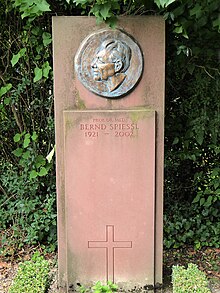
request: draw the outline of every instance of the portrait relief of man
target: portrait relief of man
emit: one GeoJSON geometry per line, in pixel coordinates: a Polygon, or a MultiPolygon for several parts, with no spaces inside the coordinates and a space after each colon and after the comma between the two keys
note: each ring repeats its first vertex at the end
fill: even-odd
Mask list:
{"type": "Polygon", "coordinates": [[[126,32],[119,29],[100,29],[100,30],[93,32],[84,39],[80,45],[74,59],[74,67],[77,77],[82,84],[86,88],[91,92],[102,97],[112,99],[116,99],[122,97],[131,92],[131,91],[138,83],[142,75],[143,67],[143,55],[137,41],[131,36],[126,33],[126,32]]]}
{"type": "Polygon", "coordinates": [[[91,65],[93,81],[105,83],[109,92],[113,92],[115,90],[123,83],[126,78],[126,72],[130,65],[131,55],[131,50],[129,46],[125,43],[119,40],[109,39],[105,39],[102,43],[96,52],[96,54],[93,59],[91,65]]]}

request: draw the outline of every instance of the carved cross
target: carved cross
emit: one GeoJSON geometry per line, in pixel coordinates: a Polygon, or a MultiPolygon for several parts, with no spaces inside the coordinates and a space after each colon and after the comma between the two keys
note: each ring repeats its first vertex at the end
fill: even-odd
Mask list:
{"type": "Polygon", "coordinates": [[[120,248],[132,248],[132,241],[115,241],[114,230],[114,226],[112,225],[107,225],[106,228],[106,236],[104,241],[88,241],[88,247],[91,248],[104,248],[106,251],[106,269],[107,281],[111,281],[114,282],[114,255],[115,249],[120,248]]]}

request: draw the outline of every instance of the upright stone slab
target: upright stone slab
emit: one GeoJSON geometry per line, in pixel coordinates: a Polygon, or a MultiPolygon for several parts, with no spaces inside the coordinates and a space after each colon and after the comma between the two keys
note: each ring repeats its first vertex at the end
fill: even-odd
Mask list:
{"type": "Polygon", "coordinates": [[[105,26],[96,26],[95,19],[84,17],[54,17],[53,22],[55,97],[57,164],[58,242],[59,256],[59,284],[69,293],[79,283],[86,285],[99,280],[104,281],[110,280],[125,288],[131,288],[162,283],[162,253],[163,179],[163,130],[164,108],[164,23],[161,17],[135,17],[121,18],[117,29],[112,30],[105,26]]]}

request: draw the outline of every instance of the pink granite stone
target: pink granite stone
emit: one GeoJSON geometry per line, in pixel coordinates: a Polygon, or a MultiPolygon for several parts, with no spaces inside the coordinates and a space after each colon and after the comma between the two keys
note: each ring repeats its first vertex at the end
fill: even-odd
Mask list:
{"type": "MultiPolygon", "coordinates": [[[[78,80],[74,71],[74,58],[81,43],[90,34],[101,28],[106,28],[105,24],[97,26],[94,17],[53,17],[54,82],[56,135],[57,204],[58,210],[58,253],[59,285],[64,288],[78,280],[84,283],[91,281],[108,279],[127,284],[131,288],[139,284],[151,284],[162,283],[163,177],[164,98],[165,60],[165,29],[163,17],[141,16],[143,17],[121,17],[117,26],[135,38],[143,51],[144,61],[144,68],[142,77],[136,88],[123,98],[112,100],[100,97],[90,92],[78,80]],[[109,126],[111,121],[105,119],[129,119],[138,125],[139,129],[133,129],[135,136],[129,136],[130,129],[125,126],[109,126]],[[147,111],[149,115],[144,115],[143,119],[138,119],[140,113],[147,111]],[[118,131],[118,137],[113,135],[118,131]],[[97,126],[90,126],[91,122],[97,126]],[[113,127],[109,132],[105,130],[113,127]]],[[[127,124],[119,120],[115,124],[127,124]]]]}

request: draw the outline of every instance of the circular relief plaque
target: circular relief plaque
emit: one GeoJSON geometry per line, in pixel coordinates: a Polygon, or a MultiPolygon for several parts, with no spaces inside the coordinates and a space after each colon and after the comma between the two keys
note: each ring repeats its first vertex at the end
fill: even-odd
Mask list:
{"type": "Polygon", "coordinates": [[[117,29],[113,30],[107,29],[102,29],[88,36],[81,44],[75,57],[75,70],[79,79],[86,88],[98,95],[109,98],[118,98],[130,92],[137,84],[141,76],[143,68],[143,58],[141,50],[135,40],[125,33],[117,29]]]}

